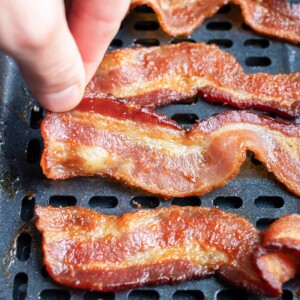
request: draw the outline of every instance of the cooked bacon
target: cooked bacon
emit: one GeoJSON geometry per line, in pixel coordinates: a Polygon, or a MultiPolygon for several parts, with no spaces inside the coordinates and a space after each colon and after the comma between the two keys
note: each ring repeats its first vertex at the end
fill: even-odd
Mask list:
{"type": "Polygon", "coordinates": [[[106,55],[97,72],[87,87],[87,92],[93,92],[110,93],[117,97],[130,99],[139,105],[153,108],[173,102],[186,100],[198,94],[208,101],[226,103],[241,108],[257,108],[275,112],[286,116],[295,117],[300,115],[300,73],[272,75],[262,73],[246,74],[231,54],[225,52],[213,45],[207,45],[203,43],[182,43],[174,45],[168,45],[160,47],[129,49],[124,49],[111,52],[106,55]]]}
{"type": "MultiPolygon", "coordinates": [[[[300,43],[300,4],[291,4],[284,0],[230,0],[235,4],[240,5],[245,22],[256,31],[263,34],[284,39],[294,43],[300,43]]],[[[145,4],[151,7],[156,12],[159,21],[164,31],[173,36],[188,35],[194,30],[202,24],[204,20],[217,12],[220,7],[230,2],[229,0],[200,0],[196,1],[186,0],[175,0],[171,1],[167,0],[132,0],[131,8],[135,7],[139,5],[145,4]]]]}
{"type": "Polygon", "coordinates": [[[42,124],[42,131],[45,147],[43,152],[41,164],[45,175],[52,179],[64,179],[76,176],[89,176],[97,174],[108,175],[124,181],[133,186],[142,188],[152,193],[161,195],[167,198],[197,195],[201,195],[225,184],[237,174],[246,156],[246,150],[253,151],[258,159],[292,192],[300,196],[300,125],[277,121],[268,117],[245,111],[233,111],[213,116],[196,124],[189,132],[184,131],[174,122],[165,116],[154,113],[144,108],[139,108],[128,102],[105,96],[101,98],[84,98],[77,108],[67,113],[48,113],[42,124]]]}
{"type": "Polygon", "coordinates": [[[203,23],[205,19],[215,14],[221,7],[229,2],[229,0],[199,0],[195,1],[187,0],[144,0],[131,0],[131,8],[141,5],[145,4],[151,7],[156,13],[158,17],[159,22],[163,30],[170,35],[174,36],[187,35],[191,34],[193,31],[203,23]]]}
{"type": "Polygon", "coordinates": [[[232,2],[241,6],[242,12],[245,22],[254,30],[262,34],[278,38],[281,38],[293,43],[300,43],[300,4],[296,3],[292,4],[285,0],[259,0],[261,1],[253,0],[232,0],[232,2]]]}
{"type": "MultiPolygon", "coordinates": [[[[265,260],[271,262],[273,269],[269,268],[261,272],[256,268],[255,259],[256,251],[259,251],[262,243],[260,233],[244,218],[212,208],[186,207],[173,206],[154,210],[142,210],[117,216],[105,215],[80,207],[57,208],[49,207],[36,207],[37,226],[43,235],[44,262],[48,272],[54,280],[67,286],[102,291],[113,291],[140,286],[147,284],[158,284],[182,281],[193,278],[202,278],[210,275],[217,274],[233,285],[244,288],[250,291],[271,296],[279,296],[282,292],[282,284],[294,276],[298,267],[296,262],[288,262],[280,258],[281,253],[265,255],[265,260]]],[[[299,228],[294,228],[294,221],[288,222],[294,215],[283,217],[290,225],[289,229],[295,231],[298,248],[300,245],[300,233],[299,228]]],[[[290,247],[289,233],[286,229],[282,235],[284,247],[290,247]]],[[[276,222],[272,225],[273,231],[267,231],[268,239],[272,238],[272,233],[277,226],[276,222]]]]}

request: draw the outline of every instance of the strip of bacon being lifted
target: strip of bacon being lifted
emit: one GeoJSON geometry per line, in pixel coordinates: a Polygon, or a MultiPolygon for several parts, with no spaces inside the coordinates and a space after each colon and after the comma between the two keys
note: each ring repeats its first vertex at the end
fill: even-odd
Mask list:
{"type": "Polygon", "coordinates": [[[244,218],[212,208],[186,207],[173,206],[154,210],[143,210],[118,216],[103,215],[81,207],[58,208],[48,207],[36,207],[37,226],[43,235],[44,262],[48,272],[55,281],[68,286],[101,291],[113,291],[145,285],[178,282],[193,278],[202,278],[216,273],[231,284],[252,292],[277,297],[282,293],[282,284],[292,278],[300,268],[297,257],[279,252],[268,253],[268,249],[262,247],[282,225],[286,229],[281,235],[282,247],[297,249],[293,254],[300,256],[300,215],[289,215],[273,223],[265,238],[244,218]],[[263,268],[257,267],[257,256],[261,267],[261,256],[256,255],[264,249],[263,268]],[[288,230],[294,230],[293,240],[290,239],[288,230]]]}
{"type": "MultiPolygon", "coordinates": [[[[274,37],[281,38],[294,43],[300,43],[300,4],[292,4],[285,0],[230,0],[235,4],[240,5],[245,22],[257,32],[274,37]]],[[[204,20],[214,14],[224,5],[230,2],[229,0],[200,0],[196,1],[186,0],[132,0],[131,8],[144,4],[150,6],[156,12],[159,21],[164,31],[173,36],[188,35],[194,30],[202,24],[204,20]]]]}
{"type": "Polygon", "coordinates": [[[165,105],[172,102],[183,101],[199,94],[208,101],[226,103],[241,108],[256,108],[274,112],[291,117],[300,116],[300,73],[272,75],[263,73],[245,74],[242,68],[231,54],[224,52],[214,45],[207,45],[203,43],[181,43],[174,45],[168,45],[160,47],[129,49],[124,49],[111,52],[107,54],[87,88],[87,92],[99,92],[113,95],[118,98],[127,98],[141,106],[154,107],[165,105]]]}
{"type": "Polygon", "coordinates": [[[293,193],[300,196],[300,125],[277,121],[268,117],[245,111],[233,111],[217,115],[195,124],[193,128],[188,132],[180,128],[176,123],[164,116],[136,106],[129,102],[106,96],[98,98],[84,98],[77,108],[69,112],[63,113],[48,113],[42,124],[42,132],[45,147],[42,156],[41,165],[46,176],[52,179],[64,179],[77,176],[107,175],[120,179],[133,186],[142,188],[152,193],[161,195],[166,198],[187,196],[204,194],[225,184],[238,173],[241,165],[246,157],[246,150],[253,151],[258,159],[293,193]]]}

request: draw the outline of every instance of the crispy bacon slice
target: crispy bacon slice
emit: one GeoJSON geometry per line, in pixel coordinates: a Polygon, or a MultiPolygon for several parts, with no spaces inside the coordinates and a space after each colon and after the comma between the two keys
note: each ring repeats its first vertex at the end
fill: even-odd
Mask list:
{"type": "Polygon", "coordinates": [[[233,111],[214,116],[198,123],[188,132],[181,129],[177,124],[166,117],[136,106],[126,101],[105,96],[101,98],[84,98],[77,108],[67,113],[48,113],[42,124],[42,132],[45,146],[42,157],[41,165],[46,176],[52,179],[64,179],[76,176],[89,176],[97,174],[108,175],[124,181],[133,186],[142,188],[152,193],[161,195],[167,198],[195,195],[201,195],[223,185],[237,174],[241,165],[245,159],[247,150],[253,151],[258,159],[292,192],[300,196],[300,125],[277,121],[268,117],[244,111],[233,111]]]}
{"type": "Polygon", "coordinates": [[[245,74],[242,68],[231,54],[224,52],[214,45],[207,45],[203,43],[181,43],[174,45],[167,45],[160,47],[129,49],[124,49],[111,52],[106,55],[97,72],[87,87],[87,92],[93,92],[110,93],[117,97],[130,99],[139,105],[153,108],[173,102],[185,100],[199,94],[208,101],[226,103],[239,108],[257,108],[275,112],[286,116],[295,117],[300,115],[300,73],[272,75],[263,73],[245,74]]]}
{"type": "Polygon", "coordinates": [[[203,23],[205,19],[215,14],[221,7],[229,2],[229,0],[199,0],[195,1],[187,0],[140,0],[131,0],[131,8],[141,5],[145,4],[151,7],[156,13],[158,17],[159,22],[163,30],[170,35],[174,36],[187,35],[191,34],[193,31],[203,23]]]}
{"type": "MultiPolygon", "coordinates": [[[[300,43],[300,4],[291,4],[284,0],[232,0],[233,3],[240,5],[245,22],[256,31],[263,34],[284,39],[294,43],[300,43]]],[[[164,31],[173,36],[188,35],[194,30],[201,25],[206,18],[211,16],[217,12],[220,7],[230,2],[229,0],[200,0],[196,1],[186,0],[132,0],[131,8],[135,7],[139,5],[145,4],[151,7],[156,12],[159,21],[164,31]]]]}
{"type": "Polygon", "coordinates": [[[300,4],[296,3],[292,4],[285,0],[232,0],[232,2],[241,6],[242,12],[245,22],[254,30],[262,34],[274,37],[281,38],[293,43],[300,43],[300,4]]]}
{"type": "MultiPolygon", "coordinates": [[[[279,296],[282,291],[282,283],[294,276],[298,267],[296,262],[288,262],[280,259],[280,254],[265,254],[266,260],[270,262],[273,268],[268,268],[261,273],[256,267],[255,260],[255,253],[261,248],[261,235],[246,219],[214,208],[182,207],[173,206],[154,210],[142,210],[117,216],[104,215],[81,207],[55,208],[51,207],[36,207],[37,226],[43,235],[44,262],[48,272],[54,280],[65,285],[80,288],[102,291],[114,291],[149,284],[158,284],[183,281],[192,278],[202,278],[216,273],[233,285],[247,289],[253,292],[273,296],[279,296]]],[[[300,231],[294,228],[294,222],[289,219],[299,215],[285,217],[284,222],[288,222],[293,230],[299,247],[300,231]]],[[[284,246],[289,247],[289,239],[285,239],[284,234],[289,232],[283,231],[284,246]]],[[[275,221],[272,230],[267,232],[269,239],[277,225],[275,221]]]]}

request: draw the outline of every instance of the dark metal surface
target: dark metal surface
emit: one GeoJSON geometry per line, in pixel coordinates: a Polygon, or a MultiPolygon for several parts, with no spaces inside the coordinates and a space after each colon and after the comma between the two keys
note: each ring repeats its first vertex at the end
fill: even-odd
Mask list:
{"type": "MultiPolygon", "coordinates": [[[[64,181],[49,181],[42,175],[39,162],[42,145],[39,127],[43,112],[32,109],[36,104],[25,86],[13,61],[5,55],[0,55],[1,72],[0,77],[0,156],[0,232],[1,280],[0,299],[85,299],[165,299],[214,299],[219,300],[240,299],[265,300],[269,298],[255,296],[234,290],[213,278],[196,281],[189,281],[179,285],[167,285],[155,287],[149,287],[117,293],[95,293],[67,288],[53,282],[46,273],[42,262],[41,239],[34,225],[33,214],[33,205],[76,205],[90,207],[107,214],[118,214],[128,211],[134,211],[133,199],[150,208],[175,204],[184,205],[200,205],[210,207],[218,206],[222,209],[247,217],[254,225],[261,229],[269,225],[272,220],[289,213],[300,213],[300,199],[291,194],[249,154],[238,176],[224,187],[199,198],[195,197],[165,202],[140,190],[130,188],[113,180],[100,178],[80,178],[64,181]]],[[[246,72],[263,72],[272,73],[300,71],[300,47],[268,38],[255,33],[243,24],[242,16],[238,7],[231,5],[225,7],[190,36],[191,40],[219,44],[222,48],[235,56],[246,72]]],[[[182,40],[169,37],[159,28],[156,17],[149,9],[143,8],[135,11],[125,20],[121,29],[110,48],[131,47],[136,44],[149,45],[159,45],[182,40]]],[[[159,109],[159,111],[168,115],[188,127],[197,119],[201,119],[230,108],[225,106],[209,104],[200,100],[192,104],[179,104],[159,109]]],[[[282,300],[300,299],[300,278],[298,277],[284,286],[284,294],[282,300]]]]}

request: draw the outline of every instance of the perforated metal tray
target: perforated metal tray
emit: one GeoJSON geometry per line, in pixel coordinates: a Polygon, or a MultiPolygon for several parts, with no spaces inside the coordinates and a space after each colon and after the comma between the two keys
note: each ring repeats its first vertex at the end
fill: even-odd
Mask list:
{"type": "MultiPolygon", "coordinates": [[[[235,290],[213,278],[201,280],[191,280],[179,285],[167,285],[155,287],[146,287],[118,293],[98,293],[67,288],[53,282],[46,272],[42,262],[41,237],[34,226],[33,213],[34,205],[75,205],[89,207],[108,214],[118,214],[136,209],[133,200],[149,208],[173,205],[215,206],[248,218],[257,228],[262,229],[284,214],[300,212],[300,199],[289,193],[250,153],[238,176],[225,186],[201,197],[192,197],[164,202],[159,198],[110,179],[104,178],[80,178],[64,181],[49,181],[43,176],[39,165],[40,155],[43,147],[39,127],[44,111],[38,108],[24,83],[14,62],[8,56],[0,55],[1,72],[0,77],[0,158],[0,253],[2,261],[0,276],[1,282],[0,299],[58,299],[62,300],[69,299],[126,299],[130,300],[143,299],[179,300],[206,299],[226,300],[233,299],[267,299],[235,290]]],[[[139,44],[146,46],[175,43],[185,40],[215,43],[225,50],[233,54],[247,73],[263,72],[272,73],[300,71],[300,47],[268,38],[255,33],[244,24],[239,8],[233,5],[223,7],[218,14],[208,20],[188,38],[170,38],[159,27],[156,16],[147,7],[138,8],[127,17],[110,48],[132,47],[139,44]]],[[[196,120],[230,109],[226,106],[209,104],[198,99],[191,104],[178,104],[159,109],[159,112],[166,114],[188,128],[196,120]]],[[[284,286],[282,300],[300,299],[300,278],[298,277],[284,286]]]]}

